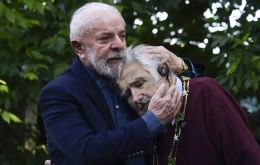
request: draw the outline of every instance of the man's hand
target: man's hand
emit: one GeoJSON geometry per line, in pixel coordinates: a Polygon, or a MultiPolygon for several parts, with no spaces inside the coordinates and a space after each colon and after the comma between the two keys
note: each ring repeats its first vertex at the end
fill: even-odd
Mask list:
{"type": "Polygon", "coordinates": [[[147,46],[138,50],[138,55],[146,55],[151,58],[160,61],[161,64],[165,62],[166,62],[169,67],[171,71],[175,72],[177,74],[181,73],[188,69],[187,65],[184,63],[182,59],[162,46],[147,46]]]}
{"type": "Polygon", "coordinates": [[[164,124],[169,123],[176,118],[174,117],[176,116],[180,109],[181,103],[181,94],[176,91],[175,89],[175,85],[171,86],[167,91],[165,83],[164,85],[163,83],[157,90],[153,97],[152,97],[148,107],[149,112],[150,111],[160,120],[161,124],[164,124]]]}

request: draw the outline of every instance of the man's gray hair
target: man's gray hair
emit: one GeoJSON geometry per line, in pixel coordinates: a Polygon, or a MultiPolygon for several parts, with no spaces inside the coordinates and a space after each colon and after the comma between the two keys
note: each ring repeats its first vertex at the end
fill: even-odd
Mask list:
{"type": "Polygon", "coordinates": [[[123,65],[126,64],[133,62],[137,62],[141,64],[145,70],[149,72],[155,79],[157,81],[159,81],[160,77],[159,72],[158,74],[157,68],[159,67],[160,61],[156,60],[158,59],[153,59],[148,56],[150,55],[141,50],[147,46],[148,45],[139,45],[139,46],[132,48],[134,47],[130,47],[127,49],[123,58],[123,62],[120,66],[119,69],[119,73],[121,73],[123,65]]]}
{"type": "MultiPolygon", "coordinates": [[[[70,24],[70,41],[77,40],[81,40],[84,35],[84,33],[92,28],[93,24],[95,21],[95,17],[97,13],[105,13],[109,11],[110,12],[114,13],[122,18],[123,23],[124,21],[124,20],[120,12],[114,7],[110,5],[104,3],[96,2],[90,2],[92,3],[87,3],[83,6],[76,10],[72,16],[70,24]]],[[[103,17],[107,17],[107,15],[103,15],[103,17]]]]}

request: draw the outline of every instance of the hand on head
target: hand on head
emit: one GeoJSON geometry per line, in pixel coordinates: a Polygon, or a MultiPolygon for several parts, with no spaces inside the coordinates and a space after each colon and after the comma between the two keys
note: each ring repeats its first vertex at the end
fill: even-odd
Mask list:
{"type": "Polygon", "coordinates": [[[149,58],[154,59],[160,61],[161,64],[165,62],[166,62],[169,67],[169,69],[177,74],[182,73],[185,69],[186,68],[185,65],[186,65],[181,58],[177,56],[173,53],[168,50],[162,46],[146,46],[141,49],[138,50],[138,55],[147,55],[149,58]]]}

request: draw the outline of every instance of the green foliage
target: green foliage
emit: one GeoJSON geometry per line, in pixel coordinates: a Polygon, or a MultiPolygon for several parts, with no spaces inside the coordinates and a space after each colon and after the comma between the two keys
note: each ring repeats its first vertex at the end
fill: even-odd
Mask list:
{"type": "MultiPolygon", "coordinates": [[[[182,57],[187,57],[196,63],[202,63],[206,65],[208,75],[219,80],[238,100],[242,100],[242,104],[246,109],[255,108],[253,112],[249,111],[249,118],[253,126],[252,129],[259,138],[259,102],[260,98],[259,87],[260,75],[259,71],[260,65],[260,46],[259,42],[260,34],[259,18],[255,21],[248,21],[248,15],[255,16],[256,11],[259,10],[260,4],[258,0],[248,0],[240,17],[236,21],[241,25],[231,26],[229,18],[233,11],[239,9],[243,1],[227,1],[223,0],[215,1],[198,1],[166,0],[162,1],[154,0],[103,0],[103,2],[110,3],[115,2],[125,18],[127,26],[127,45],[144,43],[154,45],[162,45],[182,57]],[[210,31],[211,27],[223,26],[225,30],[210,31]],[[204,14],[207,10],[213,13],[213,17],[205,17],[204,14]],[[215,9],[211,6],[220,6],[215,9]],[[217,48],[219,52],[213,53],[217,48]]],[[[89,1],[31,0],[19,0],[15,1],[3,0],[0,4],[0,96],[0,131],[5,133],[0,135],[0,161],[2,165],[17,164],[42,164],[43,160],[47,158],[46,149],[39,138],[40,132],[36,122],[32,122],[33,118],[28,118],[28,113],[34,114],[34,118],[37,118],[36,107],[37,97],[42,87],[49,81],[64,71],[69,65],[75,55],[69,45],[68,28],[70,18],[75,9],[89,1]]]]}
{"type": "Polygon", "coordinates": [[[12,113],[6,111],[2,111],[1,109],[0,113],[1,112],[2,119],[9,124],[11,121],[12,121],[16,123],[20,123],[21,121],[21,119],[12,113]]]}
{"type": "Polygon", "coordinates": [[[9,93],[9,90],[7,85],[6,82],[0,79],[0,93],[3,93],[1,94],[5,93],[9,93]]]}

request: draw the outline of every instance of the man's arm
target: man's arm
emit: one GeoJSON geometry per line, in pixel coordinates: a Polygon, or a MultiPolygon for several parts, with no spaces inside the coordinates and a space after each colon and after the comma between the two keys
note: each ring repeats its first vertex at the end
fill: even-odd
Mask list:
{"type": "MultiPolygon", "coordinates": [[[[79,106],[76,100],[64,89],[59,86],[56,86],[45,89],[41,95],[40,100],[40,108],[46,130],[47,136],[56,147],[66,155],[70,156],[71,159],[77,162],[94,164],[99,163],[113,162],[117,160],[127,158],[128,154],[131,153],[142,150],[149,144],[155,135],[149,130],[146,122],[141,118],[132,121],[119,128],[115,129],[100,131],[95,131],[88,120],[99,120],[91,118],[94,116],[83,117],[83,116],[79,110],[79,106]]],[[[166,91],[166,94],[161,96],[159,103],[157,101],[158,108],[151,108],[151,111],[161,111],[173,117],[175,112],[171,101],[168,97],[172,97],[170,93],[166,91]],[[164,108],[167,104],[168,108],[164,108]]],[[[155,115],[162,124],[172,120],[168,117],[155,114],[155,115]]],[[[85,100],[86,105],[94,105],[90,98],[85,100]]]]}
{"type": "MultiPolygon", "coordinates": [[[[130,153],[142,150],[150,142],[152,138],[143,119],[140,118],[129,123],[120,128],[101,131],[96,130],[99,126],[91,126],[91,120],[103,120],[102,117],[98,118],[94,115],[84,117],[76,100],[66,90],[59,87],[45,89],[40,99],[40,107],[46,131],[47,136],[51,143],[66,155],[70,157],[74,162],[95,164],[99,163],[112,162],[125,158],[130,153]]],[[[93,106],[93,103],[89,98],[84,101],[88,105],[93,106]]],[[[92,110],[88,110],[90,114],[92,110]]],[[[95,110],[91,113],[96,113],[95,110]]],[[[52,153],[50,153],[51,157],[52,153]]]]}
{"type": "Polygon", "coordinates": [[[185,76],[194,77],[199,77],[204,76],[205,68],[203,65],[195,65],[188,59],[187,58],[183,59],[177,56],[173,53],[162,46],[146,46],[143,48],[139,49],[139,51],[138,55],[144,55],[156,60],[160,61],[161,64],[166,63],[171,71],[177,74],[184,74],[185,76]]]}

